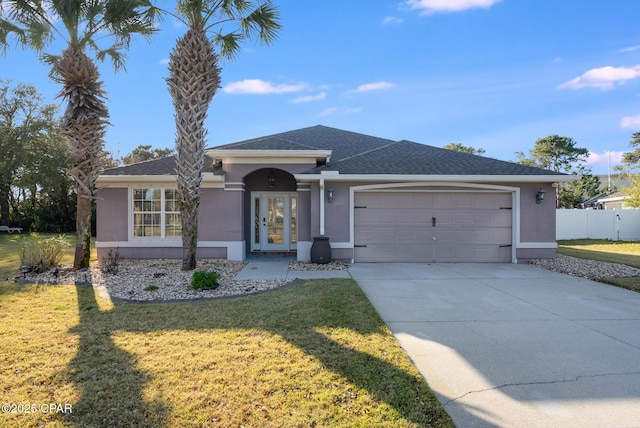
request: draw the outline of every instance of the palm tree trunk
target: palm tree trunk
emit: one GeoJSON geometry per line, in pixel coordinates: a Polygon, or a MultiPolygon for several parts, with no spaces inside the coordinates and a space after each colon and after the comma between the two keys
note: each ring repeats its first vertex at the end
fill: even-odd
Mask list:
{"type": "Polygon", "coordinates": [[[78,213],[76,217],[76,244],[74,258],[74,268],[78,269],[90,266],[89,265],[90,255],[91,221],[91,203],[92,199],[86,195],[78,193],[77,198],[77,211],[78,213]]]}
{"type": "Polygon", "coordinates": [[[104,138],[108,121],[108,112],[104,100],[104,93],[98,70],[92,61],[82,50],[70,45],[54,63],[52,78],[64,85],[60,94],[68,103],[63,119],[62,131],[69,142],[69,150],[75,166],[67,172],[75,180],[77,197],[76,240],[76,247],[73,267],[77,269],[88,267],[90,262],[91,206],[95,193],[95,182],[103,166],[105,156],[104,149],[104,138]]]}
{"type": "Polygon", "coordinates": [[[167,80],[169,91],[172,98],[175,111],[176,133],[176,168],[177,186],[181,216],[183,249],[182,270],[193,270],[196,266],[196,255],[198,231],[198,211],[200,199],[200,186],[205,158],[204,152],[206,132],[204,125],[210,103],[220,83],[220,70],[217,66],[218,59],[204,29],[191,28],[179,39],[170,55],[169,68],[170,76],[167,80]]]}

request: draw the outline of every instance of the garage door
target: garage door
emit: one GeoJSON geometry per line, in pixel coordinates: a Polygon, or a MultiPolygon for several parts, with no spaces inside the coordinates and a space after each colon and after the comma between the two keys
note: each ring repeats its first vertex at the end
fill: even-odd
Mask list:
{"type": "Polygon", "coordinates": [[[357,192],[354,198],[354,259],[358,262],[510,262],[512,251],[512,198],[510,193],[464,192],[357,192]]]}

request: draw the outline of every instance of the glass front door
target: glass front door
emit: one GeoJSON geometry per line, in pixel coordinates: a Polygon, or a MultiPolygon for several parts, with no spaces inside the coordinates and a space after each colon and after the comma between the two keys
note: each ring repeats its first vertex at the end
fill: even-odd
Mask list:
{"type": "Polygon", "coordinates": [[[254,192],[252,195],[252,212],[253,224],[252,243],[251,247],[252,251],[289,251],[295,249],[297,240],[296,231],[297,205],[297,197],[295,193],[262,193],[254,192]]]}

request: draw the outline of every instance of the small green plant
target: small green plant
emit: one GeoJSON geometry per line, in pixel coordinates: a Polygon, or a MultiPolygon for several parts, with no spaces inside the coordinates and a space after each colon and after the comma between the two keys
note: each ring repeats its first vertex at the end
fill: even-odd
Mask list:
{"type": "Polygon", "coordinates": [[[118,249],[116,249],[115,253],[110,249],[106,257],[102,257],[100,263],[100,268],[103,273],[113,274],[114,275],[118,273],[119,261],[124,258],[119,253],[118,249]]]}
{"type": "Polygon", "coordinates": [[[191,284],[193,289],[213,289],[218,286],[217,279],[217,272],[197,271],[193,273],[191,284]]]}
{"type": "Polygon", "coordinates": [[[56,237],[44,238],[40,237],[37,233],[33,233],[20,239],[21,248],[20,253],[20,261],[22,266],[27,266],[31,271],[35,271],[39,273],[44,272],[54,266],[58,265],[64,255],[66,250],[69,245],[64,235],[60,235],[56,237]]]}
{"type": "Polygon", "coordinates": [[[159,287],[157,285],[151,284],[144,288],[145,291],[154,291],[159,289],[159,287]]]}

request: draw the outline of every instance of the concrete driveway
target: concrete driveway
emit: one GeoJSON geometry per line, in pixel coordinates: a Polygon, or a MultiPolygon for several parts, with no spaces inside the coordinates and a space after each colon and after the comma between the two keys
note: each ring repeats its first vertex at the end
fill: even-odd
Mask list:
{"type": "Polygon", "coordinates": [[[407,352],[458,427],[640,427],[640,294],[610,286],[525,265],[503,264],[355,264],[350,267],[351,273],[402,346],[407,352]]]}

